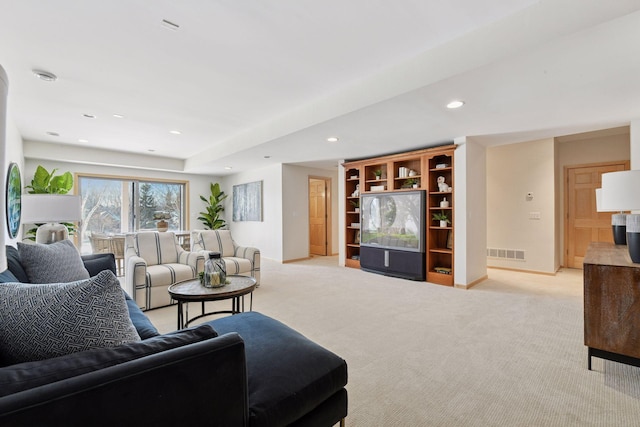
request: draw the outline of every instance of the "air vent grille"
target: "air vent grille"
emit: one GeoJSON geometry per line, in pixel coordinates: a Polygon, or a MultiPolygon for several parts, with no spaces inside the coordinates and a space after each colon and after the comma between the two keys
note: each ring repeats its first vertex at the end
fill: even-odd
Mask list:
{"type": "Polygon", "coordinates": [[[487,248],[487,257],[491,258],[511,260],[512,261],[526,261],[525,252],[524,250],[515,249],[493,248],[487,248]]]}

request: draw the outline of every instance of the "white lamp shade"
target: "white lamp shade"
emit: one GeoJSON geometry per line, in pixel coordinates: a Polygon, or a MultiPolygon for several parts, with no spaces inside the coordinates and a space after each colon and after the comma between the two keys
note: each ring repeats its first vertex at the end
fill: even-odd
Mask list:
{"type": "Polygon", "coordinates": [[[33,224],[40,223],[73,222],[81,220],[81,197],[74,195],[36,194],[26,194],[22,196],[21,214],[23,223],[33,224]]]}
{"type": "Polygon", "coordinates": [[[616,172],[606,173],[602,175],[602,204],[601,202],[602,211],[621,211],[640,210],[640,170],[629,170],[616,172]]]}

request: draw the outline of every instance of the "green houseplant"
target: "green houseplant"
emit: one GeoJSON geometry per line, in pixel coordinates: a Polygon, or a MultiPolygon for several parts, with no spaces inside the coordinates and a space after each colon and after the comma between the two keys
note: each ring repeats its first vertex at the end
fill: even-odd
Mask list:
{"type": "Polygon", "coordinates": [[[440,227],[447,227],[447,224],[450,224],[451,222],[447,215],[444,211],[440,211],[442,212],[437,212],[433,214],[432,219],[435,221],[440,221],[440,227]]]}
{"type": "MultiPolygon", "coordinates": [[[[73,186],[73,175],[68,171],[58,175],[54,175],[58,169],[54,168],[50,173],[43,167],[39,165],[37,167],[30,185],[25,186],[28,194],[67,194],[73,186]]],[[[37,226],[26,231],[26,239],[31,240],[35,240],[37,228],[43,224],[34,224],[37,226]]],[[[73,223],[61,223],[67,228],[69,235],[75,234],[76,228],[73,223]]]]}
{"type": "Polygon", "coordinates": [[[210,194],[208,199],[201,195],[200,199],[207,204],[206,207],[206,211],[200,212],[200,216],[198,218],[204,225],[206,229],[215,230],[224,227],[226,224],[225,220],[220,218],[220,215],[224,210],[222,203],[228,196],[220,188],[219,183],[211,183],[210,188],[210,194]]]}

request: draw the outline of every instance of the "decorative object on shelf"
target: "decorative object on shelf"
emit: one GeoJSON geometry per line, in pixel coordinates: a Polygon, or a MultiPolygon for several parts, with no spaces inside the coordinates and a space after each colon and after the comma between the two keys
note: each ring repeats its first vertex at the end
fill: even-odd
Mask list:
{"type": "Polygon", "coordinates": [[[81,220],[81,197],[74,195],[52,194],[27,194],[22,197],[22,221],[25,223],[39,225],[35,233],[35,242],[40,243],[47,244],[62,240],[68,239],[69,235],[69,228],[75,230],[75,227],[69,222],[81,220]]]}
{"type": "Polygon", "coordinates": [[[436,164],[435,167],[437,169],[443,169],[448,167],[448,164],[444,163],[438,163],[440,164],[436,164]]]}
{"type": "Polygon", "coordinates": [[[16,163],[12,163],[9,165],[6,182],[6,220],[8,232],[10,238],[16,238],[19,230],[21,219],[21,197],[22,187],[19,167],[16,163]]]}
{"type": "Polygon", "coordinates": [[[411,169],[410,168],[408,175],[408,176],[412,177],[417,175],[417,172],[415,170],[411,169]]]}
{"type": "Polygon", "coordinates": [[[443,208],[448,208],[449,206],[449,201],[448,201],[445,196],[441,202],[440,200],[440,207],[443,208]]]}
{"type": "Polygon", "coordinates": [[[155,211],[153,215],[154,220],[158,220],[156,225],[159,232],[165,232],[169,229],[169,224],[166,220],[171,218],[171,214],[165,211],[155,211]]]}
{"type": "Polygon", "coordinates": [[[380,185],[376,186],[371,186],[370,191],[374,192],[377,191],[384,191],[385,189],[385,185],[380,185]]]}
{"type": "Polygon", "coordinates": [[[374,175],[376,180],[380,180],[382,176],[382,171],[381,169],[377,169],[373,171],[374,175]]]}
{"type": "Polygon", "coordinates": [[[435,221],[439,221],[440,225],[440,227],[447,227],[447,225],[451,223],[451,222],[447,215],[444,211],[439,212],[433,213],[432,219],[435,221]]]}
{"type": "Polygon", "coordinates": [[[356,230],[354,236],[354,244],[360,244],[360,230],[356,230]]]}
{"type": "Polygon", "coordinates": [[[408,176],[408,168],[404,167],[399,167],[398,170],[398,177],[400,178],[404,178],[408,176]]]}
{"type": "Polygon", "coordinates": [[[351,227],[354,228],[360,228],[360,223],[351,223],[351,227]]]}
{"type": "Polygon", "coordinates": [[[451,273],[451,268],[445,267],[436,266],[435,268],[434,266],[434,271],[437,273],[450,275],[451,273]]]}
{"type": "Polygon", "coordinates": [[[447,185],[445,181],[445,177],[443,176],[438,176],[437,179],[438,191],[441,192],[451,192],[452,190],[452,188],[447,185]]]}
{"type": "Polygon", "coordinates": [[[452,230],[449,230],[447,234],[447,239],[446,248],[449,249],[453,249],[453,234],[452,230]]]}
{"type": "Polygon", "coordinates": [[[357,175],[351,175],[350,178],[351,180],[355,180],[359,179],[359,176],[357,175]]]}
{"type": "Polygon", "coordinates": [[[359,213],[359,199],[357,200],[351,200],[350,203],[353,207],[354,208],[354,212],[359,213]]]}
{"type": "MultiPolygon", "coordinates": [[[[628,170],[602,174],[602,188],[601,192],[602,200],[602,209],[606,211],[631,211],[640,210],[640,170],[628,170]]],[[[630,257],[634,263],[640,263],[640,214],[628,214],[626,217],[626,240],[630,257]]],[[[615,239],[616,231],[620,232],[619,218],[616,219],[617,224],[612,224],[615,239]]],[[[614,221],[613,214],[612,221],[614,221]]]]}
{"type": "Polygon", "coordinates": [[[351,193],[351,197],[359,197],[360,192],[359,188],[359,184],[356,184],[355,190],[351,193]]]}
{"type": "Polygon", "coordinates": [[[205,212],[200,212],[200,215],[197,219],[202,222],[206,230],[213,230],[223,228],[226,224],[225,220],[220,217],[221,213],[225,211],[222,203],[228,196],[220,188],[219,183],[210,183],[210,194],[208,199],[201,195],[200,198],[203,202],[207,203],[205,212]]]}
{"type": "Polygon", "coordinates": [[[233,221],[262,221],[262,181],[252,182],[233,186],[233,221]]]}
{"type": "MultiPolygon", "coordinates": [[[[43,167],[38,165],[30,184],[24,188],[28,189],[28,194],[37,195],[65,195],[70,191],[73,186],[73,175],[68,171],[59,175],[55,175],[56,169],[54,168],[50,173],[43,167]]],[[[30,221],[25,218],[25,214],[24,197],[22,203],[22,224],[30,223],[37,226],[24,232],[26,240],[37,240],[37,230],[44,222],[69,221],[78,221],[82,218],[80,209],[77,214],[73,211],[73,219],[55,219],[52,216],[50,220],[38,221],[30,221]]],[[[65,222],[61,224],[67,229],[66,234],[61,231],[59,225],[53,229],[45,230],[44,228],[41,232],[41,239],[47,240],[54,239],[53,234],[48,237],[44,237],[45,232],[52,233],[58,233],[59,235],[56,239],[68,238],[68,236],[74,234],[76,230],[75,225],[70,222],[65,222]]],[[[27,215],[32,218],[44,216],[43,212],[32,212],[27,215]]],[[[74,201],[69,209],[75,209],[76,205],[74,201]]],[[[43,205],[39,208],[46,209],[47,205],[43,205]]],[[[30,203],[36,203],[34,198],[30,203]]],[[[60,212],[55,212],[56,218],[60,212]]],[[[73,196],[79,199],[81,196],[73,196]]]]}

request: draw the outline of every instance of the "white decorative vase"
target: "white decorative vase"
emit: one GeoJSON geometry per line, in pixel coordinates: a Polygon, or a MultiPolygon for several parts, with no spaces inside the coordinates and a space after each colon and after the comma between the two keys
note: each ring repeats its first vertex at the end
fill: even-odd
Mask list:
{"type": "Polygon", "coordinates": [[[440,221],[440,227],[444,228],[447,227],[447,223],[448,225],[447,221],[440,221]]]}

